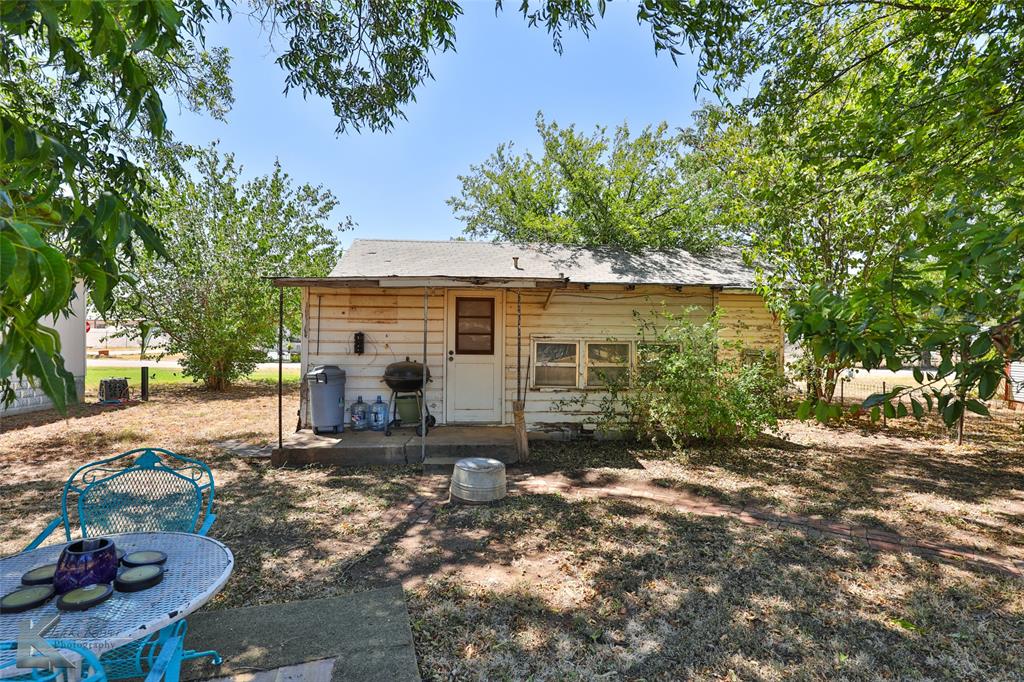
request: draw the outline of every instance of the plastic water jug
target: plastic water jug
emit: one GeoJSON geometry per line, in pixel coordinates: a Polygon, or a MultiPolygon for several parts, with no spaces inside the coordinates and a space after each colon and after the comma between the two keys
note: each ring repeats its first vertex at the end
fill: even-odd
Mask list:
{"type": "Polygon", "coordinates": [[[363,402],[360,395],[357,401],[350,406],[350,410],[351,428],[355,431],[361,431],[366,430],[369,426],[369,421],[368,417],[369,411],[369,407],[367,403],[363,402]]]}
{"type": "Polygon", "coordinates": [[[376,402],[370,406],[369,417],[370,429],[374,431],[385,431],[388,425],[389,419],[389,404],[382,401],[382,396],[377,396],[376,402]]]}

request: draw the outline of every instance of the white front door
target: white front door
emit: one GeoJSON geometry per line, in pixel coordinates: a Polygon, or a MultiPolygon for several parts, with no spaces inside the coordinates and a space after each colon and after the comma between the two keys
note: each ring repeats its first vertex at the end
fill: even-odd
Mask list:
{"type": "Polygon", "coordinates": [[[446,362],[445,389],[446,423],[482,422],[501,423],[502,416],[503,298],[502,292],[474,290],[448,290],[446,301],[446,362]]]}

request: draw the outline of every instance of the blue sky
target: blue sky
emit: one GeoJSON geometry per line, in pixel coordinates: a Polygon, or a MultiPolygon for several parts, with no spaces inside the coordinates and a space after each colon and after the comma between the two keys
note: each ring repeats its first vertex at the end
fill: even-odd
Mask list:
{"type": "Polygon", "coordinates": [[[695,62],[681,57],[676,66],[665,53],[656,56],[647,25],[637,25],[634,8],[610,4],[606,16],[588,40],[578,33],[566,36],[563,55],[554,52],[549,36],[542,28],[529,28],[511,4],[497,17],[491,0],[468,1],[457,24],[457,52],[437,55],[431,60],[435,79],[417,91],[418,101],[406,108],[407,120],[398,122],[390,133],[361,132],[335,135],[336,122],[326,101],[304,100],[298,92],[282,95],[284,76],[259,29],[243,17],[211,28],[207,43],[230,48],[236,102],[225,123],[168,107],[171,128],[182,141],[200,145],[219,138],[223,150],[233,152],[249,174],[268,173],[276,156],[297,181],[324,185],[339,198],[338,218],[350,214],[359,226],[341,235],[345,246],[354,238],[448,239],[462,231],[444,200],[459,191],[458,175],[487,157],[501,141],[514,141],[519,148],[539,148],[533,121],[538,110],[561,124],[574,123],[588,131],[598,124],[612,126],[625,120],[635,129],[664,120],[675,126],[686,126],[698,102],[694,94],[695,62]]]}

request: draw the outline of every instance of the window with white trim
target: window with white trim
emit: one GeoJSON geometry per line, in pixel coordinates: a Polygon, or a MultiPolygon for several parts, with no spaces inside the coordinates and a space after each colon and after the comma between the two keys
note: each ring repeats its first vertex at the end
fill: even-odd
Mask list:
{"type": "Polygon", "coordinates": [[[534,372],[534,385],[538,387],[576,387],[578,382],[578,352],[579,344],[574,341],[538,341],[535,345],[534,372]]]}
{"type": "Polygon", "coordinates": [[[590,388],[611,385],[623,385],[628,383],[631,360],[631,346],[629,342],[590,341],[585,343],[586,347],[586,370],[585,385],[590,388]]]}

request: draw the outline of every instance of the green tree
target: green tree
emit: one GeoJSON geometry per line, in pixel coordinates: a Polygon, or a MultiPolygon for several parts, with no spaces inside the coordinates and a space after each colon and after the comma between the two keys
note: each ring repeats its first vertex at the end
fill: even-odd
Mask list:
{"type": "Polygon", "coordinates": [[[933,402],[947,423],[952,424],[968,409],[985,413],[980,401],[994,395],[1005,362],[1024,354],[1024,223],[1021,218],[1024,162],[1024,94],[1019,67],[1024,61],[1024,8],[1007,3],[888,2],[873,3],[751,3],[747,25],[761,40],[732,40],[711,66],[720,83],[730,84],[763,72],[759,94],[747,102],[766,140],[783,140],[802,162],[833,179],[828,193],[851,205],[865,197],[884,197],[894,226],[880,244],[879,262],[845,291],[833,292],[823,282],[790,309],[790,337],[804,340],[819,358],[828,356],[869,367],[899,367],[929,350],[943,357],[936,374],[919,376],[930,388],[901,387],[866,403],[897,416],[920,413],[933,402]]]}
{"type": "MultiPolygon", "coordinates": [[[[351,225],[329,226],[330,214],[337,203],[331,192],[306,184],[297,187],[277,162],[272,173],[244,182],[231,154],[221,157],[214,148],[198,152],[194,174],[170,175],[152,201],[151,223],[160,231],[168,258],[148,253],[139,256],[132,285],[119,287],[117,311],[121,318],[143,320],[142,330],[157,326],[169,339],[163,352],[182,355],[183,372],[216,391],[251,372],[277,341],[278,293],[265,278],[272,275],[326,276],[341,255],[335,231],[351,225]]],[[[286,294],[285,324],[291,331],[301,328],[301,311],[297,290],[286,294]]]]}
{"type": "Polygon", "coordinates": [[[159,235],[144,218],[149,191],[143,171],[131,158],[146,149],[132,144],[139,135],[159,140],[167,137],[160,90],[181,98],[188,106],[221,116],[231,98],[226,78],[227,53],[202,49],[201,25],[211,17],[210,10],[200,4],[188,5],[182,13],[166,2],[111,3],[82,0],[66,3],[7,0],[0,5],[0,159],[0,398],[12,400],[11,375],[34,378],[60,408],[75,397],[73,377],[63,368],[57,334],[44,321],[67,310],[75,280],[84,280],[97,308],[108,308],[112,289],[122,278],[122,264],[135,258],[135,244],[160,253],[159,235]]]}
{"type": "MultiPolygon", "coordinates": [[[[701,83],[725,98],[758,83],[754,94],[734,107],[755,122],[763,145],[785,146],[795,161],[830,179],[824,190],[837,205],[854,205],[865,197],[883,197],[894,224],[880,245],[884,267],[870,268],[845,291],[834,292],[823,282],[789,309],[791,340],[803,340],[819,359],[833,356],[837,362],[895,368],[929,350],[943,357],[937,374],[920,377],[930,388],[903,387],[868,400],[868,404],[897,415],[918,412],[933,402],[950,425],[968,409],[984,413],[986,408],[974,398],[989,399],[998,387],[1004,362],[1024,355],[1024,95],[1020,67],[1024,60],[1024,9],[1016,3],[879,0],[875,2],[738,0],[733,2],[647,3],[639,9],[639,19],[651,22],[657,48],[671,51],[696,50],[701,83]]],[[[569,16],[548,15],[558,26],[572,26],[580,14],[569,11],[569,16]]]]}
{"type": "MultiPolygon", "coordinates": [[[[838,297],[849,293],[889,261],[887,245],[898,240],[900,228],[892,198],[884,192],[844,192],[853,172],[831,172],[820,159],[803,157],[793,141],[823,113],[806,107],[804,117],[768,141],[747,118],[721,107],[706,106],[695,112],[695,126],[683,136],[690,150],[688,161],[693,168],[701,170],[700,182],[689,194],[701,198],[698,210],[708,222],[718,222],[722,231],[736,232],[744,244],[746,259],[757,267],[758,286],[770,308],[789,324],[789,311],[795,306],[808,304],[813,293],[824,290],[838,297]]],[[[796,366],[815,398],[831,402],[841,371],[853,365],[853,360],[830,351],[817,358],[809,346],[796,366]]]]}
{"type": "Polygon", "coordinates": [[[635,137],[624,123],[611,134],[601,126],[591,135],[581,134],[574,126],[562,127],[538,114],[536,126],[544,151],[539,158],[529,152],[514,155],[511,143],[501,145],[483,164],[472,166],[468,175],[460,176],[463,191],[447,200],[457,218],[466,223],[465,232],[471,236],[516,241],[530,241],[587,246],[618,246],[630,249],[683,247],[699,253],[721,243],[723,237],[703,222],[695,221],[688,171],[681,135],[670,131],[667,123],[645,128],[635,137]]]}

